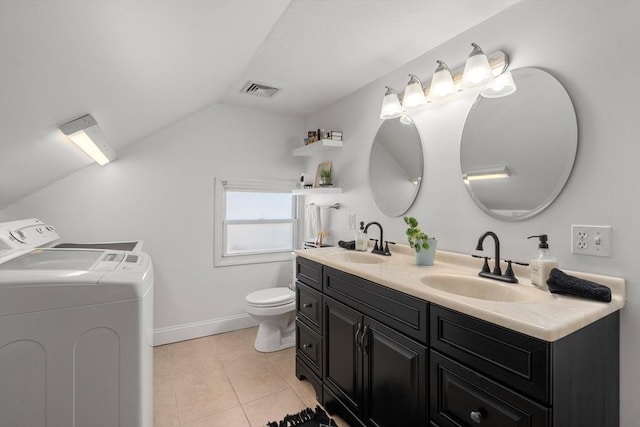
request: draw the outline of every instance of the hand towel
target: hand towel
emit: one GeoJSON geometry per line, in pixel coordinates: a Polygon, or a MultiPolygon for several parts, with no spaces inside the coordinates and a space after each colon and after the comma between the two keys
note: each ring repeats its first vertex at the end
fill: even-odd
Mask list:
{"type": "Polygon", "coordinates": [[[355,250],[355,240],[351,241],[344,241],[340,240],[338,243],[339,246],[345,249],[351,250],[355,250]]]}
{"type": "Polygon", "coordinates": [[[611,302],[611,290],[607,287],[593,282],[568,275],[556,268],[551,270],[547,284],[551,293],[575,296],[603,302],[611,302]]]}
{"type": "Polygon", "coordinates": [[[320,207],[314,204],[310,204],[305,206],[305,215],[304,219],[305,223],[305,241],[315,241],[318,235],[322,230],[321,226],[320,207]]]}

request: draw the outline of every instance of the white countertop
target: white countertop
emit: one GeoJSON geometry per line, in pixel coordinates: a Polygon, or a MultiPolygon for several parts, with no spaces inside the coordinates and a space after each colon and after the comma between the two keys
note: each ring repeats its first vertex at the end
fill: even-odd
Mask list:
{"type": "MultiPolygon", "coordinates": [[[[384,262],[374,264],[346,261],[345,253],[356,253],[337,247],[297,250],[296,255],[309,259],[427,301],[548,342],[553,342],[578,330],[585,326],[622,308],[625,303],[625,280],[621,278],[565,270],[560,267],[565,273],[604,285],[611,289],[612,301],[607,303],[554,294],[531,285],[528,267],[513,266],[519,283],[513,284],[487,279],[497,286],[516,287],[519,295],[523,295],[524,301],[516,302],[492,301],[463,296],[434,288],[425,283],[438,280],[438,276],[453,275],[476,277],[483,262],[468,255],[438,250],[434,266],[416,266],[412,249],[407,245],[393,245],[390,258],[379,255],[367,255],[384,258],[384,262]]],[[[506,264],[501,264],[504,272],[506,264]]]]}

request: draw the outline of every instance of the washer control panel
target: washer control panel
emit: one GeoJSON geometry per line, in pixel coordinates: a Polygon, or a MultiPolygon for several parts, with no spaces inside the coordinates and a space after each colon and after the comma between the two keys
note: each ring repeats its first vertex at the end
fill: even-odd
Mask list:
{"type": "Polygon", "coordinates": [[[54,227],[46,224],[37,219],[30,219],[0,223],[0,249],[7,250],[28,249],[46,246],[58,240],[59,236],[54,227]]]}

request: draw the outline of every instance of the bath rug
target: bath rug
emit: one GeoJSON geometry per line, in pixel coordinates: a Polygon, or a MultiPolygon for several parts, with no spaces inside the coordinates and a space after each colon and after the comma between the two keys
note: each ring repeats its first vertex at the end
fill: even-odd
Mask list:
{"type": "Polygon", "coordinates": [[[329,418],[325,411],[321,408],[318,405],[315,410],[308,408],[297,414],[284,416],[284,420],[266,423],[266,427],[337,427],[337,424],[333,420],[329,418]]]}

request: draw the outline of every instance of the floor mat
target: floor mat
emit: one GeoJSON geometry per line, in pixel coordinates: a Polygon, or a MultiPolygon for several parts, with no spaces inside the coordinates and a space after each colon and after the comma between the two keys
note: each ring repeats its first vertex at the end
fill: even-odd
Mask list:
{"type": "Polygon", "coordinates": [[[321,408],[318,405],[315,410],[308,408],[297,414],[285,416],[281,421],[269,422],[265,425],[269,427],[337,427],[337,424],[333,420],[329,418],[325,411],[321,408]]]}

